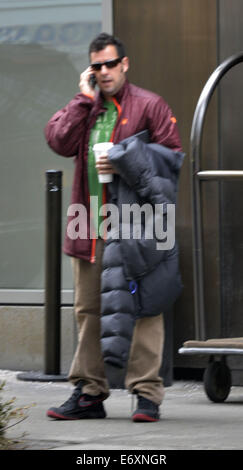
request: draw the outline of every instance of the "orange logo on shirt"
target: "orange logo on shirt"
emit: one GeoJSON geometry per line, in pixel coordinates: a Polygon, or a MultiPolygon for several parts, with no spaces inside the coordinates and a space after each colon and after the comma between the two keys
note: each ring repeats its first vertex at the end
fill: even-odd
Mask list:
{"type": "Polygon", "coordinates": [[[177,121],[175,117],[173,116],[169,119],[174,123],[178,122],[177,121]]]}
{"type": "Polygon", "coordinates": [[[123,125],[127,124],[128,120],[128,118],[124,118],[123,120],[122,118],[121,124],[123,125]]]}

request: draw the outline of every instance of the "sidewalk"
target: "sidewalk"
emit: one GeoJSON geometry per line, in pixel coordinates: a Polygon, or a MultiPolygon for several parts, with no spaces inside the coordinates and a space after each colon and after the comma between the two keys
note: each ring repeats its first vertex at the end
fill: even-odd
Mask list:
{"type": "Polygon", "coordinates": [[[132,398],[125,390],[113,390],[105,403],[107,418],[103,420],[55,421],[44,416],[48,407],[62,404],[69,396],[73,387],[67,382],[56,383],[26,382],[16,379],[17,372],[0,370],[0,381],[6,380],[6,384],[2,395],[4,400],[17,397],[13,407],[18,407],[35,404],[27,410],[27,419],[7,430],[7,436],[17,440],[25,432],[23,440],[25,449],[38,450],[116,450],[122,449],[151,450],[243,450],[243,444],[242,430],[243,426],[243,387],[233,387],[227,400],[221,404],[216,404],[209,401],[203,389],[203,384],[199,382],[191,382],[177,381],[170,387],[166,388],[164,403],[161,407],[161,420],[156,423],[133,423],[130,418],[132,408],[132,398]]]}

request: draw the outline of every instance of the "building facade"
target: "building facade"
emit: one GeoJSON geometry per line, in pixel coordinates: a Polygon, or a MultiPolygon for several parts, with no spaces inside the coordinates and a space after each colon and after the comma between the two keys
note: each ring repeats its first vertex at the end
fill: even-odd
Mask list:
{"type": "MultiPolygon", "coordinates": [[[[42,344],[44,307],[45,221],[45,170],[52,168],[61,169],[63,173],[63,232],[69,201],[73,169],[71,160],[56,156],[46,145],[43,135],[43,128],[49,117],[76,93],[80,73],[88,64],[87,48],[91,39],[102,30],[113,32],[124,41],[131,64],[128,77],[132,82],[161,94],[170,105],[177,118],[184,151],[186,156],[181,175],[177,211],[177,233],[184,290],[174,309],[172,325],[168,326],[173,347],[173,367],[178,369],[204,367],[204,359],[179,357],[177,351],[184,341],[195,337],[192,250],[190,136],[193,114],[202,89],[209,76],[224,59],[242,50],[243,31],[242,27],[243,7],[241,0],[107,0],[101,1],[31,0],[0,1],[0,66],[1,172],[1,219],[0,223],[1,259],[0,289],[1,359],[0,368],[40,369],[43,358],[42,344]],[[18,334],[23,328],[28,339],[18,334]]],[[[203,198],[207,337],[240,337],[243,333],[241,309],[243,292],[240,281],[243,277],[242,246],[243,219],[241,213],[242,183],[206,183],[203,198]]],[[[242,94],[241,89],[243,66],[238,65],[224,78],[211,101],[206,120],[203,139],[202,169],[241,169],[242,94]]],[[[67,369],[75,344],[75,329],[72,320],[72,276],[69,258],[62,256],[62,270],[63,368],[67,369]]],[[[240,380],[242,366],[239,359],[234,359],[232,366],[235,370],[235,381],[240,380]]]]}

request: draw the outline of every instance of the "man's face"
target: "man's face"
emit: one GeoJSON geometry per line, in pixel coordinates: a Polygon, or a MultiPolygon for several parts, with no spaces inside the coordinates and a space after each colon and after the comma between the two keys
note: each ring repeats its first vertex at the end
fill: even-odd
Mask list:
{"type": "MultiPolygon", "coordinates": [[[[116,94],[120,89],[124,83],[126,78],[126,73],[129,67],[128,57],[124,57],[121,62],[117,64],[114,68],[109,68],[105,65],[102,66],[100,71],[94,71],[96,78],[97,83],[104,96],[108,99],[112,96],[116,94]]],[[[119,57],[117,51],[116,47],[113,45],[107,45],[103,50],[96,52],[91,52],[90,57],[91,63],[102,63],[106,61],[117,59],[119,57]]]]}

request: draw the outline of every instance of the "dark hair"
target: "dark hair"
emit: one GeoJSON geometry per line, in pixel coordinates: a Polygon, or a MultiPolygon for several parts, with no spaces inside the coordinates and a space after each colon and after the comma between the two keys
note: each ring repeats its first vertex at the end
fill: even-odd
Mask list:
{"type": "Polygon", "coordinates": [[[91,43],[89,47],[89,55],[93,52],[98,52],[104,49],[108,46],[110,45],[114,45],[116,47],[117,51],[119,57],[122,58],[126,55],[124,46],[120,40],[116,37],[112,35],[105,33],[100,33],[91,43]]]}

